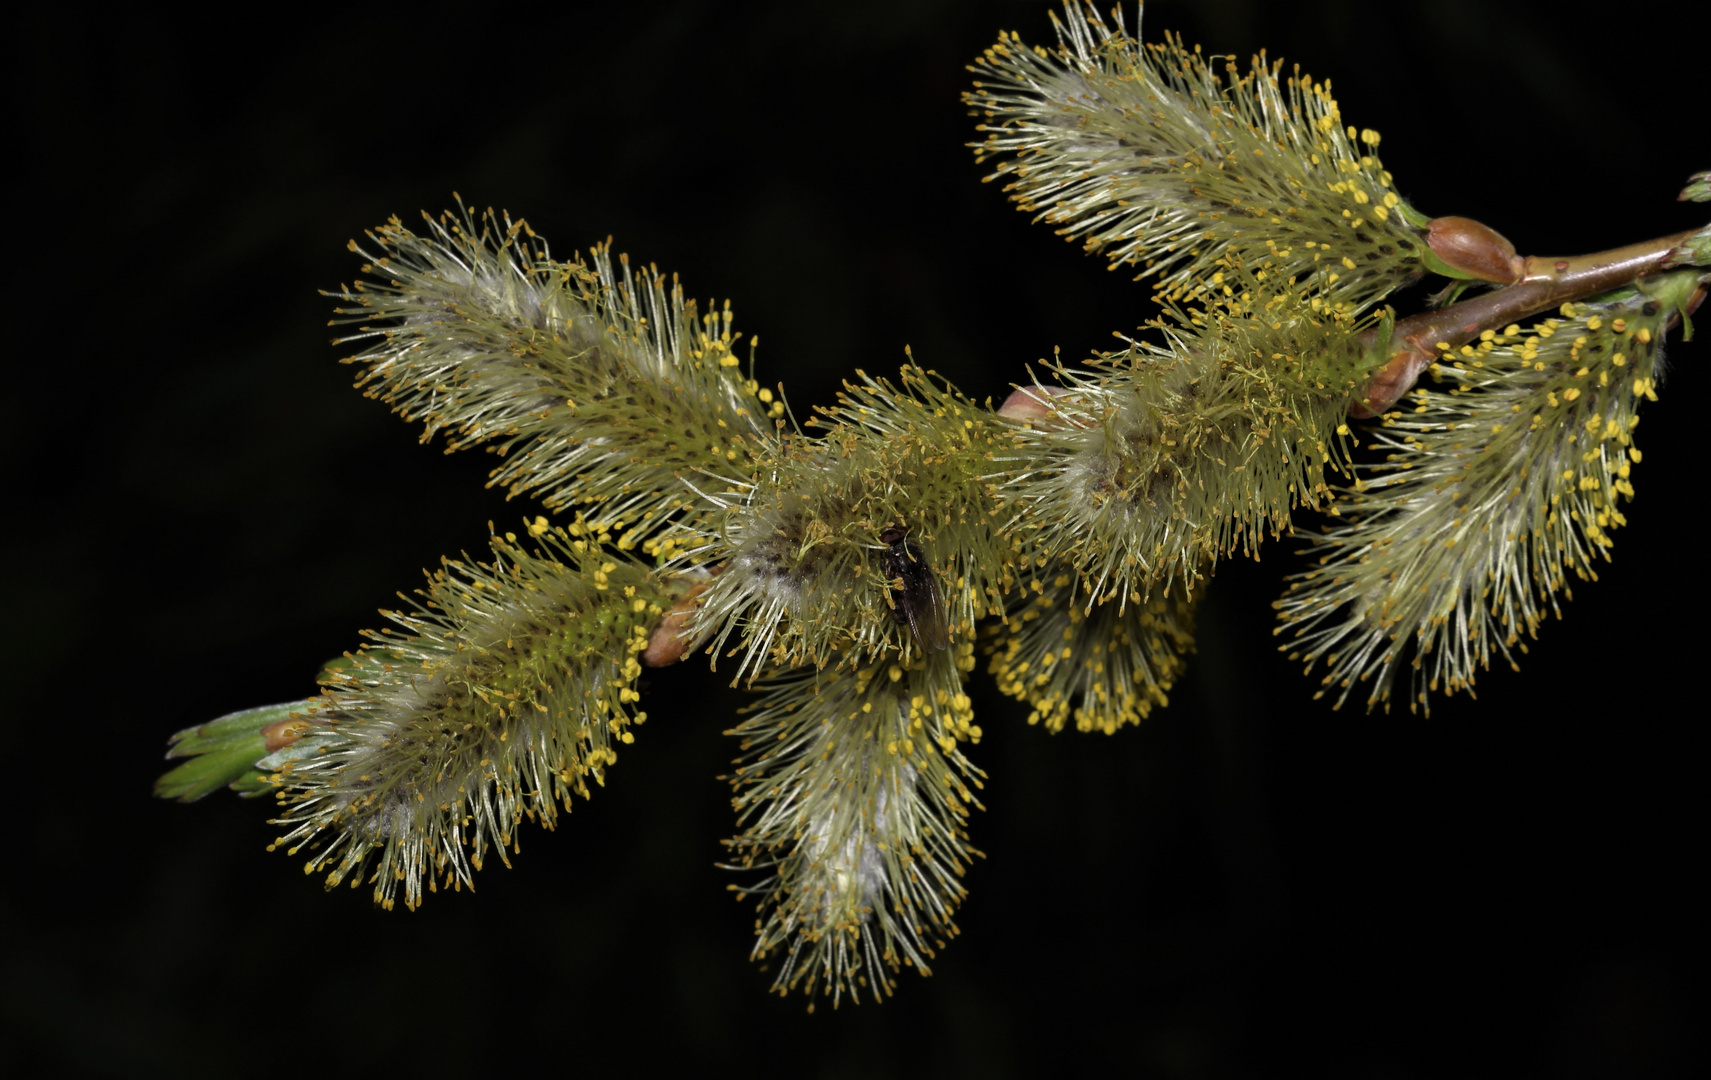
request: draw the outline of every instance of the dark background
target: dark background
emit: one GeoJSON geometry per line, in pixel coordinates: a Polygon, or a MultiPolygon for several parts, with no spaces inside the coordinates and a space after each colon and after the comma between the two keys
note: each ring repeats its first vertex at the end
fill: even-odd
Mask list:
{"type": "MultiPolygon", "coordinates": [[[[1270,609],[1294,545],[1223,566],[1208,591],[1197,656],[1171,707],[1117,736],[1045,735],[977,677],[987,784],[961,938],[890,1003],[807,1013],[745,960],[754,918],[713,863],[732,828],[723,771],[738,693],[690,666],[651,676],[650,723],[603,788],[556,833],[525,832],[521,857],[415,913],[374,911],[366,889],[328,894],[268,843],[268,805],[219,794],[190,807],[149,798],[168,733],[234,709],[308,694],[314,672],[429,566],[534,510],[484,490],[484,455],[445,456],[349,387],[318,293],[355,274],[345,241],[386,218],[466,200],[522,213],[565,254],[601,239],[682,274],[692,295],[734,299],[738,328],[761,335],[762,379],[786,381],[798,409],[826,400],[854,367],[893,372],[905,346],[975,396],[1000,395],[1054,345],[1081,356],[1147,318],[1146,291],[1014,212],[972,159],[964,66],[1004,28],[1050,41],[1044,5],[922,1],[744,7],[682,2],[319,12],[244,24],[38,6],[10,31],[8,141],[14,182],[4,448],[7,884],[0,888],[0,1070],[114,1075],[518,1069],[602,1072],[727,1065],[767,1076],[1024,1075],[1105,1065],[1159,1077],[1680,1076],[1705,1059],[1704,825],[1703,438],[1706,344],[1687,345],[1639,433],[1646,456],[1614,563],[1545,630],[1522,671],[1483,678],[1479,700],[1440,701],[1429,718],[1330,710],[1273,647],[1270,609]]],[[[1221,2],[1150,4],[1146,26],[1244,56],[1261,46],[1333,81],[1349,122],[1383,131],[1385,162],[1415,206],[1487,220],[1528,252],[1577,253],[1679,230],[1707,216],[1672,200],[1689,173],[1709,166],[1691,1],[1648,5],[1622,26],[1574,21],[1559,4],[1221,2]]]]}

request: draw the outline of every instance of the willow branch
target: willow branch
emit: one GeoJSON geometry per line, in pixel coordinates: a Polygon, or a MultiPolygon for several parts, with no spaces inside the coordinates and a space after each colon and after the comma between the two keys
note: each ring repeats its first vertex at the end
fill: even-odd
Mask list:
{"type": "MultiPolygon", "coordinates": [[[[1483,331],[1514,323],[1569,302],[1621,287],[1660,270],[1673,249],[1695,234],[1693,229],[1660,238],[1593,254],[1565,258],[1525,257],[1516,282],[1484,295],[1395,322],[1390,360],[1374,375],[1362,395],[1348,408],[1351,418],[1371,418],[1385,411],[1413,386],[1421,372],[1443,354],[1440,344],[1453,350],[1477,338],[1483,331]]],[[[1376,332],[1369,332],[1370,344],[1376,344],[1376,332]]]]}

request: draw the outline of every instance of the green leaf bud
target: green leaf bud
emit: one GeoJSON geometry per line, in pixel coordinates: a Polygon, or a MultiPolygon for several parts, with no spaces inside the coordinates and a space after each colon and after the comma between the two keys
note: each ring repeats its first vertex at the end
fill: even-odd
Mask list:
{"type": "Polygon", "coordinates": [[[167,759],[190,758],[156,780],[154,792],[157,797],[193,802],[224,785],[249,795],[260,791],[258,764],[274,751],[297,740],[312,724],[319,701],[310,699],[237,711],[195,727],[185,729],[170,737],[167,759]]]}

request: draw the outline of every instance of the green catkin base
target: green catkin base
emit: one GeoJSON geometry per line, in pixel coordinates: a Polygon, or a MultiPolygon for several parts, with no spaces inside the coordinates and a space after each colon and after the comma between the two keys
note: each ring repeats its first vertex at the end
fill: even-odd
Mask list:
{"type": "Polygon", "coordinates": [[[1314,540],[1317,568],[1294,576],[1278,609],[1292,658],[1327,666],[1323,689],[1342,705],[1357,683],[1370,680],[1367,707],[1387,706],[1405,651],[1413,644],[1411,708],[1426,709],[1429,692],[1467,690],[1495,655],[1511,663],[1568,591],[1567,574],[1594,580],[1598,561],[1610,558],[1611,531],[1626,521],[1616,504],[1632,495],[1629,472],[1641,454],[1631,443],[1640,400],[1655,399],[1656,367],[1666,325],[1698,275],[1688,272],[1664,276],[1599,302],[1575,304],[1526,331],[1515,325],[1444,357],[1430,372],[1442,389],[1419,387],[1384,419],[1375,444],[1393,451],[1344,497],[1343,524],[1314,540]]]}

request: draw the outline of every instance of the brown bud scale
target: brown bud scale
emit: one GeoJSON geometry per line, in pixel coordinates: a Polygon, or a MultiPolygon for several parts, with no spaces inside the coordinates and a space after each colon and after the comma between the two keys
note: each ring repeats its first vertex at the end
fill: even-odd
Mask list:
{"type": "Polygon", "coordinates": [[[310,720],[294,715],[264,726],[260,731],[265,741],[265,749],[271,753],[292,745],[304,736],[312,726],[310,720]]]}
{"type": "Polygon", "coordinates": [[[707,589],[709,583],[703,582],[691,587],[664,616],[650,636],[647,648],[640,656],[641,663],[648,667],[664,667],[680,661],[688,650],[690,642],[683,632],[688,622],[698,606],[699,595],[707,589]]]}
{"type": "Polygon", "coordinates": [[[1486,225],[1468,218],[1451,216],[1433,219],[1428,225],[1427,243],[1433,253],[1447,265],[1478,280],[1499,284],[1509,284],[1520,280],[1524,272],[1524,264],[1510,241],[1486,225]]]}

